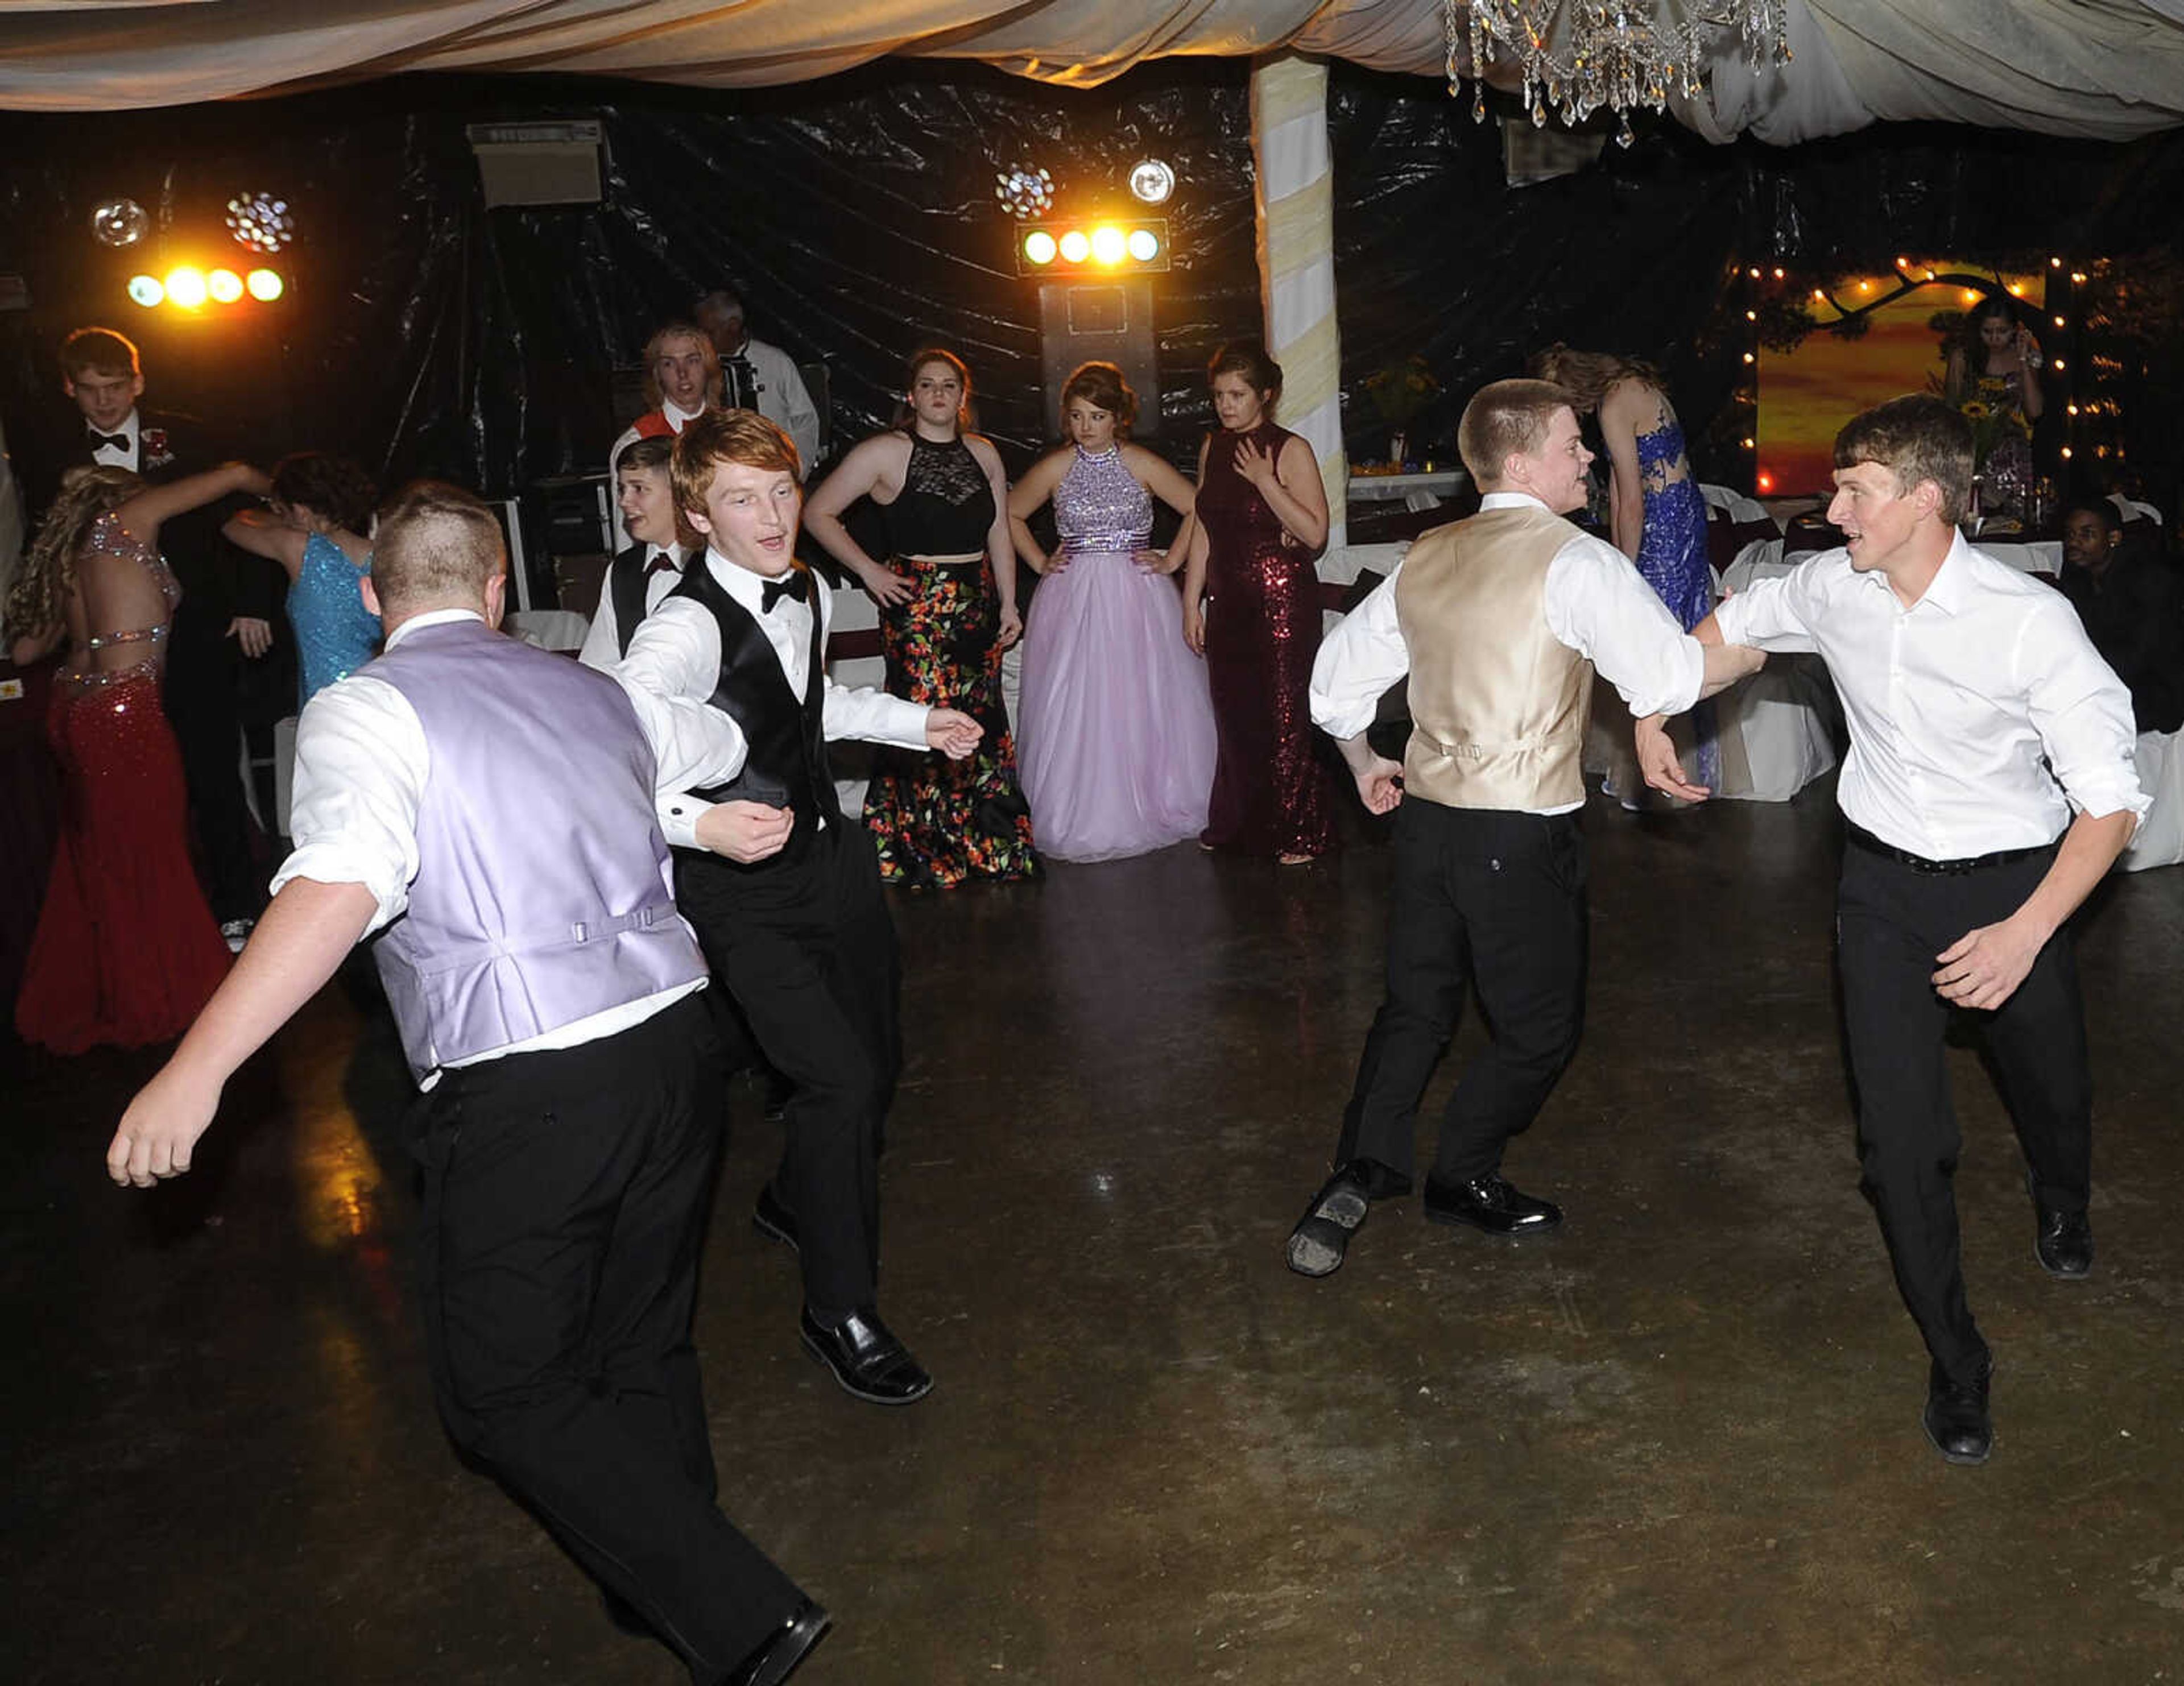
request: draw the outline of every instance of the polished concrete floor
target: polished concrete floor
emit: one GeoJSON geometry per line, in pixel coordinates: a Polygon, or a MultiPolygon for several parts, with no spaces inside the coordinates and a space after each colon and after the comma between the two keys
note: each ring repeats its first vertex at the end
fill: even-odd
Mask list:
{"type": "MultiPolygon", "coordinates": [[[[2081,944],[2098,1092],[2095,1277],[2064,1285],[2036,1269],[2015,1146],[1974,1050],[1952,1054],[1967,1144],[1960,1179],[1971,1297],[1998,1355],[1997,1454],[1983,1470],[1945,1467],[1919,1432],[1925,1366],[1856,1182],[1828,959],[1836,822],[1825,787],[1792,804],[1636,818],[1594,802],[1591,1014],[1580,1059],[1507,1169],[1569,1210],[1563,1234],[1520,1249],[1423,1225],[1410,1201],[1377,1212],[1334,1279],[1307,1283],[1284,1269],[1281,1242],[1323,1168],[1377,987],[1389,861],[1369,839],[1309,870],[1212,860],[1193,849],[900,903],[911,1059],[889,1135],[884,1309],[939,1377],[929,1400],[895,1412],[850,1401],[796,1347],[793,1263],[744,1221],[777,1141],[740,1084],[699,1320],[725,1507],[839,1619],[798,1683],[972,1683],[2143,1682],[2184,1678],[2184,1164],[2174,1105],[2184,1066],[2184,871],[2115,882],[2082,921],[2081,944]]],[[[332,989],[237,1080],[194,1176],[149,1195],[114,1190],[99,1162],[119,1107],[157,1057],[2,1058],[0,1288],[12,1350],[0,1386],[8,1468],[0,1678],[29,1683],[658,1683],[682,1678],[665,1650],[611,1628],[583,1577],[491,1484],[459,1466],[434,1422],[410,1292],[414,1208],[396,1124],[405,1090],[391,1040],[332,989]]]]}

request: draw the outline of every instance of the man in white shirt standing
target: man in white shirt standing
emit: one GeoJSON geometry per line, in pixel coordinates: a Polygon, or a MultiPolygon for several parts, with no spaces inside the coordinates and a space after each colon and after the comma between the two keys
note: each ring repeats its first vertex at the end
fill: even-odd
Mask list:
{"type": "MultiPolygon", "coordinates": [[[[1992,1452],[1991,1356],[1966,1302],[1953,1182],[1960,1137],[1949,1099],[1942,1043],[1951,1007],[1973,1010],[2027,1160],[2039,1263],[2054,1277],[2081,1277],[2090,1269],[2090,1084],[2081,1004],[2066,921],[2114,863],[2149,804],[2136,775],[2131,699],[2059,593],[1969,546],[1958,531],[1973,478],[1974,442],[1964,417],[1939,398],[1912,395],[1859,415],[1836,436],[1831,520],[1847,543],[1729,599],[1695,631],[1700,639],[1821,654],[1842,698],[1851,740],[1836,792],[1847,832],[1838,902],[1838,947],[1864,1182],[1876,1208],[1899,1288],[1932,1358],[1924,1431],[1950,1463],[1981,1464],[1992,1452]]],[[[1638,728],[1640,762],[1654,787],[1697,799],[1657,721],[1638,728]]]]}
{"type": "Polygon", "coordinates": [[[795,363],[783,349],[749,336],[743,303],[733,291],[721,287],[705,294],[695,305],[693,314],[709,336],[722,367],[722,403],[727,407],[755,409],[788,432],[796,448],[801,465],[808,476],[818,465],[821,420],[795,363]]]}
{"type": "MultiPolygon", "coordinates": [[[[721,362],[707,334],[689,322],[676,320],[657,329],[644,348],[646,399],[650,407],[617,438],[609,454],[610,476],[616,475],[627,447],[641,438],[664,438],[671,442],[690,420],[723,399],[721,362]]],[[[616,554],[619,554],[632,542],[619,506],[611,522],[616,554]]]]}
{"type": "MultiPolygon", "coordinates": [[[[412,1072],[426,1093],[414,1123],[424,1187],[418,1283],[436,1394],[448,1434],[538,1514],[572,1555],[674,1649],[701,1683],[783,1681],[827,1629],[828,1617],[721,1514],[691,1327],[699,1252],[721,1143],[719,1054],[696,994],[707,976],[694,935],[674,910],[655,796],[723,776],[742,747],[705,709],[659,699],[498,634],[506,561],[495,517],[474,495],[426,482],[402,493],[381,521],[365,595],[387,629],[384,654],[313,698],[298,727],[292,854],[251,942],[166,1066],[128,1107],[107,1155],[113,1179],[142,1188],[187,1171],[229,1076],[324,984],[356,939],[385,926],[376,954],[412,1072]]],[[[689,840],[751,855],[742,804],[710,810],[689,840]]]]}
{"type": "Polygon", "coordinates": [[[1458,448],[1485,497],[1479,515],[1429,532],[1321,648],[1310,691],[1314,722],[1338,740],[1368,810],[1396,813],[1385,996],[1366,1043],[1329,1177],[1289,1238],[1288,1264],[1301,1275],[1331,1275],[1372,1203],[1411,1191],[1417,1104],[1474,986],[1493,1026],[1491,1048],[1464,1071],[1446,1112],[1421,1204],[1427,1219],[1510,1238],[1551,1232],[1562,1221],[1557,1206],[1516,1189],[1499,1171],[1506,1142],[1531,1123],[1575,1049],[1583,1010],[1587,924],[1580,758],[1596,665],[1638,715],[1680,712],[1761,663],[1747,648],[1704,649],[1680,627],[1624,555],[1562,518],[1585,503],[1587,452],[1568,394],[1541,381],[1502,381],[1479,391],[1460,420],[1458,448]],[[1366,738],[1378,699],[1407,671],[1414,729],[1402,764],[1379,758],[1366,738]]]}

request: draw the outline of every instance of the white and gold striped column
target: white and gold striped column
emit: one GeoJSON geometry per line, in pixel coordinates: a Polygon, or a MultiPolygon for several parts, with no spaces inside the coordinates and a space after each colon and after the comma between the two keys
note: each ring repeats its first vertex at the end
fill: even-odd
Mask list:
{"type": "Polygon", "coordinates": [[[1284,370],[1284,387],[1277,419],[1310,443],[1318,459],[1327,491],[1330,524],[1323,573],[1340,557],[1344,544],[1347,470],[1340,408],[1340,349],[1333,259],[1332,175],[1325,109],[1328,75],[1324,61],[1288,52],[1257,58],[1250,81],[1256,170],[1257,249],[1268,350],[1284,370]]]}

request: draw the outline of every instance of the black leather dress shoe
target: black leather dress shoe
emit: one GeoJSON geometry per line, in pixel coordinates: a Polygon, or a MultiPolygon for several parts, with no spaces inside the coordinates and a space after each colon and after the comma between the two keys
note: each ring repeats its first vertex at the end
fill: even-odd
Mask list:
{"type": "Polygon", "coordinates": [[[831,1618],[824,1609],[807,1599],[776,1633],[727,1676],[723,1686],[777,1686],[789,1678],[831,1627],[831,1618]]]}
{"type": "Polygon", "coordinates": [[[1353,1160],[1339,1166],[1320,1189],[1288,1238],[1285,1257],[1291,1271],[1314,1278],[1332,1275],[1343,1263],[1349,1241],[1365,1220],[1369,1209],[1371,1182],[1369,1168],[1364,1161],[1353,1160]]]}
{"type": "Polygon", "coordinates": [[[2048,1274],[2061,1278],[2082,1278],[2089,1273],[2093,1256],[2093,1245],[2088,1214],[2083,1210],[2068,1212],[2049,1205],[2040,1199],[2036,1178],[2028,1171],[2025,1184],[2036,1208],[2036,1258],[2048,1274]]]}
{"type": "Polygon", "coordinates": [[[1994,1362],[1989,1355],[1968,1378],[1953,1379],[1936,1364],[1930,1372],[1930,1394],[1921,1419],[1925,1433],[1950,1464],[1975,1466],[1986,1462],[1992,1452],[1993,1434],[1988,1400],[1994,1362]]]}
{"type": "Polygon", "coordinates": [[[800,1335],[806,1350],[828,1367],[841,1387],[855,1397],[883,1405],[905,1405],[924,1396],[933,1385],[930,1376],[880,1320],[875,1310],[859,1310],[833,1329],[819,1322],[807,1307],[800,1316],[800,1335]]]}
{"type": "Polygon", "coordinates": [[[1549,1233],[1563,1221],[1561,1209],[1551,1202],[1526,1195],[1496,1173],[1493,1172],[1458,1183],[1440,1183],[1429,1178],[1422,1197],[1422,1210],[1428,1221],[1446,1225],[1471,1227],[1496,1236],[1518,1237],[1549,1233]]]}
{"type": "Polygon", "coordinates": [[[793,1252],[800,1253],[800,1237],[796,1216],[780,1201],[770,1182],[762,1187],[752,1215],[753,1227],[760,1234],[784,1244],[793,1252]]]}

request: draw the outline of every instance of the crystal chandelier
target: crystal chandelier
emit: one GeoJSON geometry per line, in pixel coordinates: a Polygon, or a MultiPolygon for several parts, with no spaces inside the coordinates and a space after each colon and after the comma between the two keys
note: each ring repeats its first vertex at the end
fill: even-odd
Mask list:
{"type": "Polygon", "coordinates": [[[1460,92],[1460,45],[1468,46],[1474,85],[1473,115],[1485,120],[1484,69],[1496,56],[1513,59],[1521,75],[1523,98],[1535,126],[1544,126],[1552,106],[1566,125],[1576,125],[1603,106],[1618,114],[1618,144],[1632,144],[1629,113],[1641,104],[1660,112],[1672,92],[1693,99],[1702,90],[1708,47],[1717,35],[1732,31],[1744,42],[1753,70],[1789,62],[1785,0],[1443,0],[1446,76],[1451,97],[1460,92]]]}

